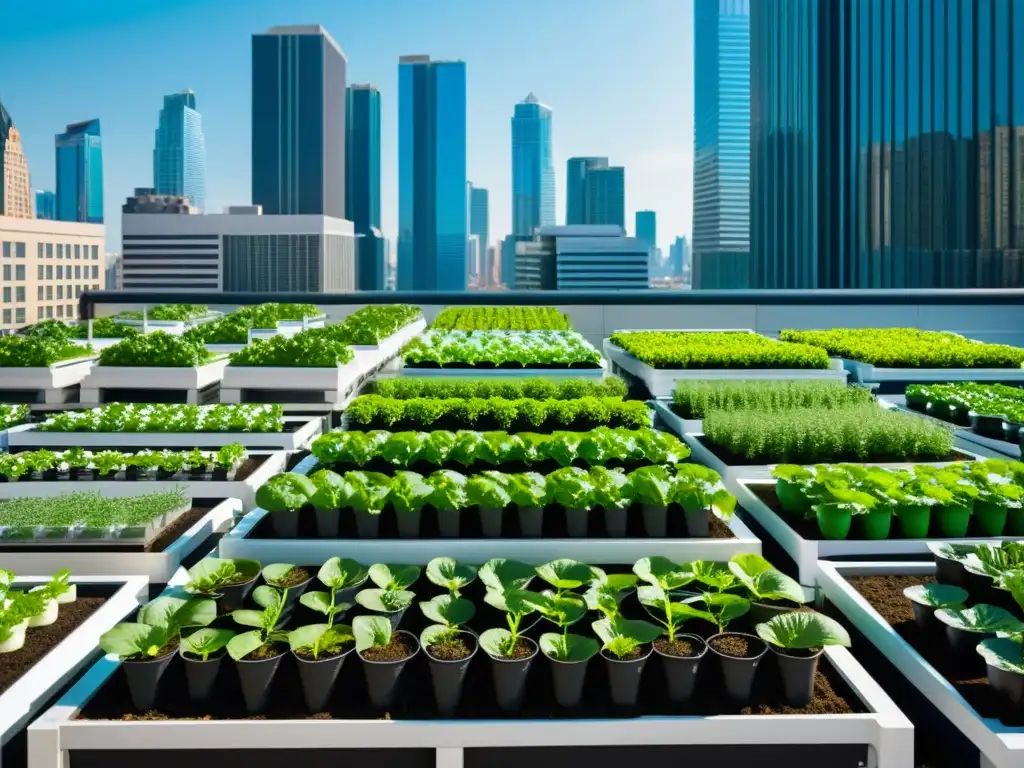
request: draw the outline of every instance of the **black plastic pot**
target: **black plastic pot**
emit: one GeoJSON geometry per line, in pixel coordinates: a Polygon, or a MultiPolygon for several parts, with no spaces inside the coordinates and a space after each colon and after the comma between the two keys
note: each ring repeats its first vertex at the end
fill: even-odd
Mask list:
{"type": "Polygon", "coordinates": [[[153,709],[157,697],[160,679],[178,652],[172,651],[164,656],[156,658],[139,660],[125,660],[122,664],[128,684],[132,703],[136,710],[142,712],[153,709]]]}
{"type": "Polygon", "coordinates": [[[580,704],[589,660],[567,662],[547,657],[551,671],[555,698],[559,706],[566,708],[574,708],[580,704]]]}
{"type": "Polygon", "coordinates": [[[524,537],[536,538],[542,536],[543,516],[543,508],[539,507],[520,507],[518,513],[519,521],[521,532],[524,537]]]}
{"type": "Polygon", "coordinates": [[[458,538],[460,533],[460,528],[461,512],[458,510],[446,510],[438,509],[437,512],[438,523],[441,536],[447,538],[458,538]]]}
{"type": "Polygon", "coordinates": [[[960,667],[980,666],[982,659],[976,652],[976,648],[982,641],[996,637],[995,633],[987,632],[971,632],[952,626],[944,625],[945,632],[950,651],[954,659],[960,667]]]}
{"type": "Polygon", "coordinates": [[[497,703],[502,712],[506,714],[517,714],[521,708],[525,693],[525,689],[529,671],[539,650],[536,642],[528,637],[520,638],[532,647],[532,652],[530,656],[519,659],[509,659],[489,656],[491,662],[492,678],[497,703]]]}
{"type": "Polygon", "coordinates": [[[685,512],[685,517],[687,533],[690,538],[708,538],[710,534],[710,529],[709,525],[710,517],[710,513],[708,509],[702,509],[698,510],[685,512]]]}
{"type": "Polygon", "coordinates": [[[275,534],[281,538],[297,538],[298,534],[299,516],[299,511],[273,511],[268,514],[270,514],[273,524],[275,534]]]}
{"type": "Polygon", "coordinates": [[[941,584],[964,587],[966,572],[962,563],[958,561],[936,556],[934,557],[936,568],[936,581],[941,584]]]}
{"type": "Polygon", "coordinates": [[[667,535],[667,508],[662,506],[656,506],[645,504],[643,506],[643,517],[645,530],[648,537],[655,538],[665,538],[667,535]]]}
{"type": "Polygon", "coordinates": [[[970,421],[971,429],[977,434],[985,437],[1002,440],[1003,438],[1003,416],[982,415],[970,410],[968,415],[970,421]]]}
{"type": "Polygon", "coordinates": [[[338,538],[340,527],[340,510],[336,509],[315,509],[317,534],[321,538],[338,538]]]}
{"type": "MultiPolygon", "coordinates": [[[[293,611],[301,596],[306,590],[313,579],[313,573],[305,582],[294,586],[288,587],[286,592],[284,605],[282,609],[282,622],[286,621],[293,611]]],[[[284,590],[287,588],[268,583],[269,585],[279,590],[284,590]]]]}
{"type": "Polygon", "coordinates": [[[700,647],[699,655],[687,657],[677,656],[663,653],[655,646],[654,651],[661,659],[670,700],[676,704],[686,703],[691,699],[694,689],[700,665],[706,654],[708,649],[706,642],[697,635],[687,634],[677,635],[677,639],[685,639],[700,647]]]}
{"type": "Polygon", "coordinates": [[[309,712],[314,713],[321,712],[326,708],[341,668],[346,658],[354,649],[354,645],[336,656],[314,660],[292,653],[296,660],[305,703],[309,712]]]}
{"type": "Polygon", "coordinates": [[[358,538],[377,538],[379,533],[381,513],[372,513],[361,510],[355,510],[355,517],[358,538]]]}
{"type": "Polygon", "coordinates": [[[242,608],[247,597],[254,587],[259,576],[258,570],[255,575],[248,581],[240,584],[229,585],[221,588],[221,596],[218,602],[221,610],[228,611],[242,608]]]}
{"type": "Polygon", "coordinates": [[[433,657],[427,648],[423,648],[428,659],[436,705],[440,714],[447,717],[454,715],[461,699],[465,677],[470,663],[476,654],[479,646],[476,635],[471,632],[464,630],[459,632],[467,646],[471,648],[470,656],[457,660],[443,660],[433,657]]]}
{"type": "Polygon", "coordinates": [[[1024,676],[1018,673],[997,668],[991,665],[987,665],[988,680],[993,689],[1007,702],[1012,709],[1019,712],[1024,710],[1024,676]]]}
{"type": "Polygon", "coordinates": [[[620,660],[602,650],[601,655],[604,659],[607,671],[612,702],[617,706],[624,707],[636,707],[642,674],[647,661],[653,653],[653,647],[649,647],[644,655],[636,659],[628,660],[620,660]]]}
{"type": "Polygon", "coordinates": [[[590,512],[588,509],[566,508],[564,511],[566,519],[566,523],[569,536],[573,538],[583,538],[587,536],[590,512]]]}
{"type": "Polygon", "coordinates": [[[273,658],[254,660],[236,660],[236,667],[241,685],[245,707],[249,714],[260,714],[266,705],[269,695],[271,684],[285,654],[283,649],[273,658]]]}
{"type": "Polygon", "coordinates": [[[224,657],[226,656],[226,652],[222,650],[215,656],[205,661],[197,657],[191,657],[182,651],[179,655],[181,656],[185,665],[186,680],[190,698],[195,703],[205,702],[211,695],[224,657]]]}
{"type": "Polygon", "coordinates": [[[417,538],[420,536],[421,520],[421,512],[418,510],[406,512],[396,511],[395,515],[398,531],[399,538],[417,538]]]}
{"type": "Polygon", "coordinates": [[[790,612],[794,610],[796,606],[780,605],[775,605],[766,603],[752,602],[748,612],[744,618],[747,624],[753,627],[760,623],[765,623],[769,621],[777,615],[790,612]]]}
{"type": "Polygon", "coordinates": [[[622,508],[614,507],[604,508],[604,519],[606,532],[609,537],[614,538],[625,538],[627,527],[627,510],[622,508]]]}
{"type": "Polygon", "coordinates": [[[708,643],[710,650],[718,657],[727,695],[735,701],[740,702],[747,702],[750,698],[757,669],[761,661],[768,652],[767,644],[756,636],[743,633],[725,632],[709,638],[708,643]],[[743,658],[727,655],[718,651],[714,646],[712,642],[715,638],[724,636],[741,636],[747,639],[749,643],[760,645],[761,651],[756,656],[743,658]]]}
{"type": "Polygon", "coordinates": [[[404,659],[396,661],[370,661],[360,655],[368,691],[372,705],[377,708],[384,709],[390,706],[393,702],[397,689],[399,678],[407,663],[419,650],[419,643],[414,635],[401,629],[397,634],[405,635],[413,644],[414,652],[404,659]]]}
{"type": "Polygon", "coordinates": [[[485,538],[500,538],[502,534],[502,530],[503,510],[499,508],[490,508],[480,507],[479,511],[482,533],[485,538]]]}
{"type": "Polygon", "coordinates": [[[916,625],[923,636],[934,636],[943,625],[935,616],[935,609],[931,606],[926,605],[912,601],[912,608],[916,625]]]}
{"type": "Polygon", "coordinates": [[[811,656],[796,656],[785,653],[783,649],[770,646],[776,659],[782,680],[784,699],[789,706],[801,708],[809,705],[813,697],[814,681],[820,657],[825,649],[820,649],[811,656]]]}
{"type": "Polygon", "coordinates": [[[396,611],[388,613],[374,614],[372,615],[380,615],[388,619],[391,625],[393,632],[397,630],[408,608],[402,608],[396,611]]]}

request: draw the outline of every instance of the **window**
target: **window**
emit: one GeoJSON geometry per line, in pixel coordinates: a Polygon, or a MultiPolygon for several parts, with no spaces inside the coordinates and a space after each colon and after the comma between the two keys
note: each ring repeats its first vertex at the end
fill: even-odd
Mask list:
{"type": "Polygon", "coordinates": [[[74,316],[74,305],[70,304],[69,304],[67,305],[66,306],[66,314],[69,318],[74,316]]]}
{"type": "Polygon", "coordinates": [[[37,245],[37,258],[40,259],[44,258],[44,251],[45,253],[44,244],[40,241],[37,245]]]}
{"type": "Polygon", "coordinates": [[[46,306],[46,317],[49,318],[53,318],[53,308],[52,306],[48,306],[47,308],[46,306]]]}
{"type": "Polygon", "coordinates": [[[11,247],[12,243],[6,241],[2,243],[2,254],[3,258],[11,258],[11,247]]]}
{"type": "Polygon", "coordinates": [[[15,323],[22,323],[22,324],[26,322],[26,312],[25,308],[16,308],[15,313],[15,323]]]}
{"type": "Polygon", "coordinates": [[[63,279],[63,265],[57,265],[57,270],[56,275],[57,279],[63,279]]]}
{"type": "Polygon", "coordinates": [[[46,269],[46,280],[53,280],[53,265],[47,265],[45,269],[46,269]]]}
{"type": "Polygon", "coordinates": [[[92,244],[91,249],[91,254],[92,260],[97,261],[99,260],[98,250],[98,246],[92,244]]]}
{"type": "Polygon", "coordinates": [[[64,252],[64,248],[63,244],[57,244],[57,259],[62,259],[64,258],[63,253],[64,252]]]}
{"type": "Polygon", "coordinates": [[[46,300],[53,300],[53,286],[49,284],[46,288],[46,300]]]}
{"type": "Polygon", "coordinates": [[[42,320],[44,316],[44,310],[42,306],[38,306],[40,307],[37,307],[37,319],[42,320]]]}
{"type": "Polygon", "coordinates": [[[40,284],[37,288],[37,301],[42,301],[44,298],[44,287],[40,284]]]}
{"type": "Polygon", "coordinates": [[[3,279],[6,281],[10,281],[12,278],[12,272],[11,265],[5,264],[3,267],[3,279]]]}
{"type": "Polygon", "coordinates": [[[26,289],[22,286],[18,286],[15,290],[15,303],[24,303],[26,300],[26,289]]]}
{"type": "Polygon", "coordinates": [[[3,287],[3,303],[10,303],[12,299],[12,289],[9,287],[3,287]]]}
{"type": "Polygon", "coordinates": [[[46,258],[52,259],[54,255],[53,250],[53,243],[46,243],[46,258]]]}
{"type": "Polygon", "coordinates": [[[37,264],[37,280],[42,280],[44,276],[44,266],[41,264],[37,264]]]}
{"type": "Polygon", "coordinates": [[[15,270],[15,281],[25,281],[25,265],[16,265],[15,270]]]}
{"type": "Polygon", "coordinates": [[[80,251],[81,247],[79,244],[75,244],[74,247],[74,257],[77,261],[81,258],[81,254],[80,251]]]}
{"type": "Polygon", "coordinates": [[[94,284],[93,287],[94,290],[98,290],[100,289],[100,285],[98,284],[94,284]]]}
{"type": "Polygon", "coordinates": [[[81,267],[80,265],[76,265],[74,269],[75,275],[75,279],[81,279],[81,267]]]}
{"type": "Polygon", "coordinates": [[[3,324],[11,324],[12,320],[12,311],[9,309],[3,309],[3,324]]]}
{"type": "Polygon", "coordinates": [[[99,275],[99,270],[98,266],[94,265],[91,270],[91,275],[92,279],[98,279],[99,275]]]}
{"type": "Polygon", "coordinates": [[[60,286],[57,286],[57,298],[59,299],[63,299],[64,297],[64,291],[63,286],[58,285],[60,286]]]}
{"type": "Polygon", "coordinates": [[[26,258],[26,244],[23,242],[15,243],[15,258],[26,258]]]}
{"type": "Polygon", "coordinates": [[[58,305],[57,308],[57,317],[59,318],[63,318],[64,316],[64,305],[58,305]]]}

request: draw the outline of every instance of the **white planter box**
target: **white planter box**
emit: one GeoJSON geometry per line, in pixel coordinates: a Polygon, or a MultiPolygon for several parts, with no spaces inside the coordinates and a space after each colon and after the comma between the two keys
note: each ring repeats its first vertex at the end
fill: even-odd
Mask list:
{"type": "Polygon", "coordinates": [[[822,563],[818,576],[818,583],[824,595],[899,671],[943,716],[978,748],[981,754],[981,768],[1020,768],[1024,763],[1024,728],[1010,728],[993,718],[982,718],[954,688],[949,682],[896,633],[893,629],[847,581],[848,577],[893,574],[934,575],[934,563],[882,563],[853,562],[849,563],[822,563]]]}
{"type": "Polygon", "coordinates": [[[174,367],[144,367],[94,366],[82,383],[81,398],[82,403],[99,403],[101,390],[108,389],[157,390],[190,390],[190,403],[193,395],[197,392],[221,381],[228,363],[227,357],[202,365],[188,368],[174,367]]]}
{"type": "Polygon", "coordinates": [[[475,378],[538,378],[550,380],[587,379],[600,381],[605,377],[608,365],[606,360],[602,359],[598,368],[575,369],[554,369],[520,368],[516,369],[492,368],[421,368],[403,367],[400,374],[409,377],[460,378],[466,377],[475,378]]]}
{"type": "Polygon", "coordinates": [[[71,546],[58,550],[43,552],[20,552],[13,546],[5,548],[0,542],[0,560],[5,568],[21,573],[52,573],[65,568],[80,576],[116,575],[121,576],[145,576],[151,584],[165,584],[172,578],[184,560],[217,533],[227,529],[234,517],[235,511],[242,507],[238,499],[226,499],[208,512],[162,552],[120,552],[113,546],[109,551],[91,552],[78,552],[71,546]]]}
{"type": "Polygon", "coordinates": [[[648,365],[611,342],[610,338],[605,338],[603,345],[604,356],[613,364],[613,373],[616,366],[638,378],[648,387],[652,397],[661,399],[672,398],[676,381],[691,380],[697,381],[710,380],[833,380],[845,382],[848,374],[843,368],[840,360],[832,359],[829,369],[657,369],[648,365]]]}
{"type": "Polygon", "coordinates": [[[224,313],[213,311],[201,317],[190,320],[175,320],[135,319],[113,318],[117,323],[143,329],[145,333],[160,331],[174,335],[181,335],[190,328],[206,323],[221,319],[224,313]]]}
{"type": "MultiPolygon", "coordinates": [[[[1020,442],[1013,443],[982,436],[967,428],[957,428],[954,433],[959,443],[958,447],[973,451],[990,458],[1021,458],[1021,449],[1020,442]]],[[[907,406],[905,395],[886,395],[879,397],[879,402],[884,402],[900,410],[922,418],[931,420],[949,427],[954,425],[907,406]]]]}
{"type": "MultiPolygon", "coordinates": [[[[1017,540],[1014,536],[994,539],[969,538],[949,539],[933,538],[868,540],[851,538],[844,540],[806,539],[790,526],[787,521],[764,503],[753,491],[753,487],[774,485],[774,481],[741,481],[729,489],[737,496],[737,506],[743,508],[796,563],[800,584],[812,585],[818,574],[820,561],[829,558],[861,556],[865,559],[893,556],[920,556],[929,554],[928,543],[933,542],[970,543],[989,541],[1017,540]]],[[[898,525],[894,519],[893,530],[898,525]]]]}
{"type": "Polygon", "coordinates": [[[325,402],[336,402],[345,398],[360,381],[361,373],[359,365],[355,360],[345,365],[330,367],[287,367],[227,366],[221,387],[221,402],[241,402],[241,390],[253,389],[260,390],[324,391],[325,402]]]}
{"type": "Polygon", "coordinates": [[[373,351],[380,351],[385,358],[392,357],[398,354],[407,343],[421,334],[426,330],[426,320],[422,317],[403,327],[390,336],[383,339],[376,345],[352,345],[352,350],[373,351]]]}
{"type": "MultiPolygon", "coordinates": [[[[135,611],[148,597],[148,581],[142,577],[104,576],[84,577],[74,574],[70,582],[76,584],[112,585],[117,590],[90,616],[38,661],[0,696],[0,746],[5,744],[28,724],[30,720],[43,710],[47,701],[61,690],[87,664],[92,662],[99,654],[97,645],[100,636],[114,625],[135,611]]],[[[15,587],[29,587],[46,583],[50,576],[17,578],[15,587]]]]}
{"type": "Polygon", "coordinates": [[[464,768],[466,750],[477,748],[643,746],[668,745],[749,745],[753,761],[758,746],[773,744],[847,744],[868,746],[868,764],[877,768],[913,768],[913,726],[845,648],[827,648],[824,656],[863,702],[866,713],[837,716],[805,715],[674,717],[654,716],[609,720],[539,720],[521,719],[495,720],[272,720],[117,722],[75,719],[79,711],[116,671],[120,663],[108,657],[96,663],[70,691],[29,728],[29,768],[67,768],[66,754],[91,750],[225,750],[250,749],[289,750],[293,760],[302,762],[302,749],[436,749],[436,768],[464,768]]]}
{"type": "Polygon", "coordinates": [[[882,368],[869,364],[843,359],[842,364],[850,374],[852,381],[863,384],[893,382],[928,383],[968,382],[991,381],[1024,382],[1024,368],[882,368]]]}
{"type": "Polygon", "coordinates": [[[63,403],[63,389],[80,384],[89,374],[98,359],[97,355],[58,362],[48,367],[36,367],[28,368],[6,367],[0,368],[0,394],[5,390],[38,390],[45,392],[45,403],[63,403]]]}
{"type": "Polygon", "coordinates": [[[761,542],[736,515],[728,525],[736,539],[695,538],[565,539],[532,538],[484,539],[272,539],[246,538],[268,512],[255,508],[220,540],[219,555],[226,558],[250,558],[266,562],[321,563],[343,551],[344,556],[367,562],[397,561],[413,564],[426,564],[442,550],[448,556],[467,562],[483,562],[496,556],[540,564],[559,557],[568,557],[591,563],[630,564],[643,557],[661,555],[679,563],[700,559],[725,561],[740,553],[761,553],[761,542]]]}
{"type": "Polygon", "coordinates": [[[171,433],[167,432],[131,433],[103,432],[46,432],[38,430],[38,424],[19,425],[10,429],[8,436],[10,447],[23,450],[29,447],[44,448],[57,448],[80,447],[88,449],[117,448],[123,449],[145,448],[218,449],[226,444],[239,443],[250,450],[298,451],[322,433],[323,421],[319,418],[285,416],[285,424],[302,424],[296,430],[268,433],[238,432],[171,433]]]}
{"type": "Polygon", "coordinates": [[[51,497],[76,492],[87,491],[98,492],[105,497],[129,497],[147,493],[180,489],[190,498],[222,499],[238,498],[246,509],[254,505],[255,491],[272,476],[285,470],[288,454],[282,451],[256,457],[265,459],[261,465],[245,479],[228,481],[158,480],[133,481],[123,480],[63,481],[42,481],[24,480],[0,483],[0,500],[28,497],[51,497]]]}

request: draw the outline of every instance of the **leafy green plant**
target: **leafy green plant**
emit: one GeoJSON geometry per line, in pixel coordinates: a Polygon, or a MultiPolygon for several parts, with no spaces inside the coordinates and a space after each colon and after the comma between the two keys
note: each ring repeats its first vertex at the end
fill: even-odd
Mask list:
{"type": "Polygon", "coordinates": [[[874,402],[870,389],[848,385],[839,380],[792,380],[724,380],[696,381],[685,380],[676,382],[672,403],[672,410],[685,419],[703,419],[708,412],[720,410],[733,411],[781,411],[810,408],[819,409],[831,409],[874,402]]]}
{"type": "Polygon", "coordinates": [[[63,569],[54,573],[48,581],[38,589],[39,593],[43,596],[44,600],[56,600],[70,591],[71,587],[70,580],[72,572],[68,569],[63,569]]]}
{"type": "Polygon", "coordinates": [[[474,581],[477,575],[477,569],[470,565],[458,563],[454,558],[446,557],[437,557],[428,562],[426,569],[426,576],[430,582],[447,590],[452,598],[458,598],[462,589],[474,581]]]}
{"type": "Polygon", "coordinates": [[[325,327],[301,331],[291,336],[279,335],[267,340],[255,339],[247,346],[230,356],[230,365],[238,367],[297,367],[330,368],[347,364],[355,358],[353,352],[345,343],[331,338],[329,329],[325,327]]]}
{"type": "Polygon", "coordinates": [[[122,659],[153,658],[165,655],[180,639],[181,629],[189,627],[204,627],[216,619],[216,602],[210,599],[161,596],[141,607],[135,621],[117,624],[100,637],[99,644],[105,653],[113,654],[122,659]]]}
{"type": "Polygon", "coordinates": [[[969,596],[967,591],[957,586],[933,583],[907,587],[904,591],[904,595],[913,602],[933,608],[952,608],[956,609],[963,608],[969,596]]]}
{"type": "Polygon", "coordinates": [[[321,624],[300,626],[286,634],[291,650],[299,654],[311,656],[315,660],[319,660],[321,655],[332,656],[339,654],[347,644],[354,642],[354,634],[351,627],[343,625],[321,624]]]}
{"type": "Polygon", "coordinates": [[[194,406],[196,405],[115,403],[88,410],[62,412],[49,417],[37,427],[42,432],[120,432],[131,433],[202,432],[206,433],[221,432],[276,433],[283,430],[283,410],[280,405],[258,404],[194,406]]]}
{"type": "Polygon", "coordinates": [[[423,399],[492,400],[576,400],[582,398],[624,398],[628,392],[624,380],[610,375],[602,380],[584,379],[568,379],[557,381],[540,378],[521,378],[517,379],[476,377],[466,378],[400,377],[376,380],[370,384],[370,392],[384,399],[397,400],[423,399]]]}
{"type": "Polygon", "coordinates": [[[758,334],[732,331],[709,332],[637,331],[613,333],[610,339],[612,344],[654,368],[667,369],[825,369],[829,367],[829,359],[823,350],[809,345],[777,341],[758,334]]]}
{"type": "Polygon", "coordinates": [[[421,645],[425,648],[433,646],[445,646],[455,643],[462,628],[475,614],[475,606],[471,601],[448,594],[440,595],[419,604],[421,610],[425,617],[433,623],[422,632],[420,637],[421,645]]]}
{"type": "Polygon", "coordinates": [[[380,613],[394,613],[409,607],[416,594],[408,589],[418,580],[421,570],[418,566],[378,564],[371,565],[368,571],[369,578],[377,588],[363,589],[355,595],[356,602],[369,610],[380,613]]]}
{"type": "Polygon", "coordinates": [[[778,570],[764,557],[751,553],[734,555],[728,564],[730,571],[744,586],[754,601],[787,601],[799,604],[808,603],[809,599],[798,582],[778,570]]]}
{"type": "MultiPolygon", "coordinates": [[[[509,585],[499,588],[488,588],[484,600],[494,608],[505,613],[507,628],[491,628],[481,634],[479,640],[480,646],[492,656],[499,658],[513,658],[517,652],[523,636],[521,627],[523,618],[536,610],[534,604],[525,599],[525,590],[509,585]]],[[[508,563],[513,561],[503,561],[508,563]]]]}
{"type": "Polygon", "coordinates": [[[0,368],[46,367],[65,360],[91,356],[95,354],[92,347],[47,339],[29,338],[13,335],[0,337],[0,368]]]}
{"type": "Polygon", "coordinates": [[[253,591],[253,599],[262,610],[244,609],[234,610],[231,615],[235,622],[245,627],[254,627],[249,631],[237,634],[227,644],[228,654],[236,661],[244,660],[251,654],[267,646],[288,641],[288,633],[278,627],[286,602],[287,590],[279,590],[262,584],[253,591]]]}
{"type": "Polygon", "coordinates": [[[29,405],[20,405],[0,404],[0,430],[5,430],[11,427],[24,423],[28,420],[30,413],[29,405]]]}
{"type": "Polygon", "coordinates": [[[185,335],[200,343],[209,344],[246,344],[248,340],[248,331],[253,328],[275,328],[279,321],[301,321],[304,317],[315,318],[323,315],[313,304],[294,304],[266,303],[253,306],[242,307],[217,320],[200,324],[188,330],[185,335]]]}
{"type": "Polygon", "coordinates": [[[372,648],[385,648],[389,646],[392,640],[393,630],[391,623],[387,618],[379,616],[358,616],[353,621],[352,627],[355,640],[356,651],[361,653],[372,648]]]}
{"type": "Polygon", "coordinates": [[[177,336],[161,331],[129,337],[101,350],[98,365],[103,366],[136,367],[187,367],[200,366],[211,361],[212,356],[204,347],[194,344],[181,336],[177,336]]]}
{"type": "MultiPolygon", "coordinates": [[[[159,304],[147,308],[145,315],[149,320],[172,321],[188,321],[203,317],[209,314],[209,310],[206,305],[192,304],[159,304]]],[[[118,314],[116,318],[135,320],[143,320],[143,311],[126,311],[118,314]]]]}
{"type": "Polygon", "coordinates": [[[377,344],[407,325],[421,318],[423,314],[418,307],[400,304],[372,305],[363,307],[350,315],[340,324],[328,326],[331,337],[345,344],[370,346],[377,344]]]}
{"type": "Polygon", "coordinates": [[[188,579],[183,589],[190,594],[213,596],[218,595],[227,587],[246,583],[254,579],[260,572],[260,562],[249,559],[226,559],[206,557],[187,570],[188,579]]]}
{"type": "Polygon", "coordinates": [[[325,562],[318,571],[317,578],[330,591],[306,591],[300,598],[301,604],[326,616],[328,626],[333,625],[335,617],[343,614],[352,607],[349,603],[338,602],[337,595],[340,590],[357,587],[364,583],[369,576],[367,569],[357,562],[346,558],[334,557],[325,562]]]}
{"type": "Polygon", "coordinates": [[[542,330],[567,331],[573,330],[568,316],[551,307],[515,306],[498,307],[492,306],[470,307],[445,307],[431,324],[434,330],[455,330],[459,331],[494,330],[531,331],[542,330]]]}
{"type": "MultiPolygon", "coordinates": [[[[92,320],[92,330],[93,338],[99,339],[106,338],[122,338],[133,337],[141,334],[140,329],[121,323],[110,317],[103,317],[92,320]]],[[[88,338],[88,322],[81,322],[69,328],[71,338],[84,339],[88,338]]]]}
{"type": "Polygon", "coordinates": [[[592,628],[603,644],[603,649],[621,660],[636,658],[641,655],[642,647],[654,642],[663,633],[660,628],[648,622],[640,620],[631,620],[618,617],[612,619],[603,618],[592,623],[592,628]]]}
{"type": "Polygon", "coordinates": [[[598,367],[601,362],[600,353],[579,334],[573,331],[430,331],[410,342],[404,350],[405,366],[414,367],[425,365],[465,365],[474,366],[480,363],[498,365],[510,363],[526,367],[539,365],[561,367],[598,367]]]}
{"type": "Polygon", "coordinates": [[[294,473],[286,472],[273,476],[257,490],[255,497],[256,505],[270,512],[277,512],[298,511],[307,504],[318,489],[308,477],[294,473]]]}
{"type": "Polygon", "coordinates": [[[819,613],[811,611],[795,611],[776,615],[767,622],[756,625],[755,629],[758,636],[768,644],[785,649],[798,650],[809,650],[832,646],[850,647],[851,643],[850,637],[844,628],[836,621],[819,613]]]}
{"type": "Polygon", "coordinates": [[[205,627],[181,639],[181,646],[184,651],[199,658],[204,662],[208,661],[211,655],[215,655],[225,648],[235,636],[235,632],[229,629],[222,629],[205,627]]]}
{"type": "Polygon", "coordinates": [[[0,517],[3,521],[0,538],[30,538],[46,535],[47,529],[51,532],[73,528],[80,530],[101,529],[108,531],[139,528],[147,525],[169,513],[181,510],[189,505],[189,501],[179,490],[158,492],[132,497],[105,497],[97,492],[81,492],[52,497],[22,497],[0,503],[0,517]]]}

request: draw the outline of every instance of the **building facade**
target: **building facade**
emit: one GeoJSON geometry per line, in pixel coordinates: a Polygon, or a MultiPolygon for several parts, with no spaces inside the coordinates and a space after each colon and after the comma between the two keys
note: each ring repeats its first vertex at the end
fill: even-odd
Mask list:
{"type": "Polygon", "coordinates": [[[693,217],[694,288],[749,288],[750,214],[750,0],[697,0],[694,7],[694,124],[693,217]]]}
{"type": "Polygon", "coordinates": [[[532,92],[521,102],[516,104],[511,122],[512,154],[512,234],[531,236],[537,227],[555,225],[555,184],[552,143],[552,110],[541,102],[532,92]]]}
{"type": "Polygon", "coordinates": [[[688,239],[684,236],[678,236],[670,247],[669,258],[672,275],[676,277],[688,277],[691,269],[691,254],[688,239]]]}
{"type": "Polygon", "coordinates": [[[345,187],[346,93],[346,58],[340,47],[321,26],[272,27],[267,33],[254,35],[252,41],[252,204],[261,206],[266,215],[319,215],[341,219],[346,217],[345,187]]]}
{"type": "Polygon", "coordinates": [[[566,191],[566,217],[565,222],[567,226],[582,225],[587,223],[587,176],[590,171],[609,168],[608,157],[574,157],[567,160],[566,191]]]}
{"type": "Polygon", "coordinates": [[[539,228],[531,240],[517,242],[516,247],[516,289],[521,290],[608,290],[645,289],[649,287],[649,250],[646,244],[636,238],[626,237],[624,229],[616,225],[567,225],[539,228]]]}
{"type": "Polygon", "coordinates": [[[609,167],[588,170],[586,174],[586,206],[584,220],[584,225],[613,225],[625,229],[626,222],[625,211],[625,190],[624,167],[609,167]]]}
{"type": "Polygon", "coordinates": [[[345,165],[346,181],[346,218],[353,222],[355,233],[368,233],[372,229],[380,230],[381,220],[380,162],[381,158],[381,95],[378,89],[370,84],[355,84],[347,88],[345,165]]]}
{"type": "Polygon", "coordinates": [[[372,228],[367,232],[355,232],[357,258],[355,268],[355,279],[358,290],[367,291],[376,291],[385,290],[387,286],[387,269],[386,260],[387,242],[378,228],[372,228]]]}
{"type": "Polygon", "coordinates": [[[648,244],[649,248],[654,249],[657,247],[657,235],[656,212],[651,210],[643,210],[635,212],[635,229],[634,236],[638,239],[648,244]]]}
{"type": "Polygon", "coordinates": [[[32,218],[32,200],[29,169],[18,131],[11,116],[0,101],[0,216],[15,218],[32,218]]]}
{"type": "Polygon", "coordinates": [[[469,208],[469,236],[477,235],[481,253],[485,252],[489,244],[489,193],[487,189],[473,186],[470,181],[467,185],[467,197],[469,208]]]}
{"type": "Polygon", "coordinates": [[[105,282],[104,289],[110,291],[123,290],[123,259],[121,253],[106,253],[105,282]]]}
{"type": "Polygon", "coordinates": [[[399,290],[460,291],[466,288],[466,240],[469,233],[468,220],[466,158],[466,66],[462,61],[431,61],[430,56],[400,56],[399,65],[398,165],[399,169],[399,218],[397,254],[397,284],[399,290]]]}
{"type": "Polygon", "coordinates": [[[85,290],[99,290],[104,283],[102,255],[105,234],[103,225],[0,216],[0,329],[9,331],[47,319],[74,320],[78,315],[78,299],[85,290]]]}
{"type": "Polygon", "coordinates": [[[888,0],[804,4],[797,0],[765,0],[752,4],[752,242],[755,286],[767,288],[925,288],[1024,287],[1024,91],[1024,4],[1002,0],[911,2],[888,0]]]}
{"type": "Polygon", "coordinates": [[[201,114],[197,111],[195,94],[190,89],[182,92],[164,96],[158,124],[155,134],[154,159],[154,189],[157,194],[187,197],[192,205],[199,211],[205,211],[206,156],[201,114]]]}
{"type": "Polygon", "coordinates": [[[53,191],[45,190],[36,190],[35,197],[36,218],[50,220],[56,220],[56,196],[53,191]]]}
{"type": "Polygon", "coordinates": [[[103,224],[103,161],[100,119],[93,120],[68,125],[65,132],[55,136],[56,162],[56,218],[61,221],[103,224]]]}

